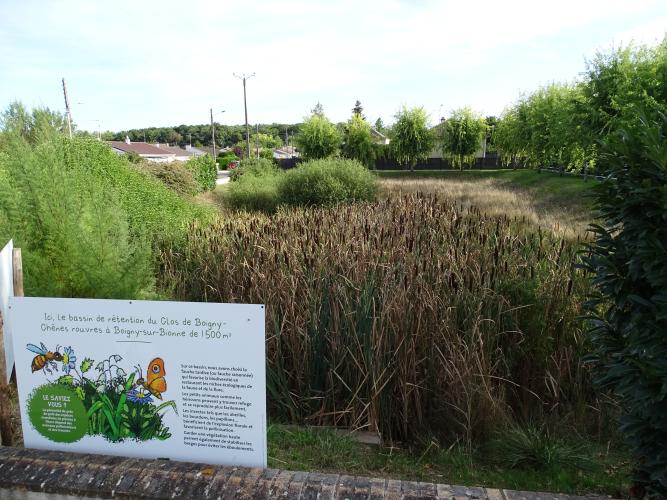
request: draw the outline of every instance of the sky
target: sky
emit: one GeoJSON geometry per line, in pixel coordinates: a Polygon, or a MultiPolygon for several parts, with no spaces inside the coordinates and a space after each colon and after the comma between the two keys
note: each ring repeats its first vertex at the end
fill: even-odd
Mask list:
{"type": "Polygon", "coordinates": [[[74,121],[82,129],[93,131],[208,123],[212,107],[217,124],[244,124],[243,83],[233,75],[256,74],[246,82],[249,123],[299,123],[319,101],[328,117],[335,122],[348,120],[356,100],[361,101],[366,117],[373,122],[379,117],[388,125],[401,107],[424,106],[433,124],[454,109],[467,105],[483,115],[498,115],[521,94],[555,81],[564,82],[578,79],[596,53],[631,43],[660,43],[667,30],[667,0],[495,0],[384,0],[180,1],[0,0],[0,110],[16,99],[29,107],[44,106],[64,112],[61,79],[65,77],[74,121]]]}

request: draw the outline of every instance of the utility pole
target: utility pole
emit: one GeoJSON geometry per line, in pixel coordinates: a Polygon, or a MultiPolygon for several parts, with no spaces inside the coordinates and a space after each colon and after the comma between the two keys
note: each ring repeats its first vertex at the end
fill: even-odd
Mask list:
{"type": "Polygon", "coordinates": [[[66,79],[62,78],[62,84],[65,103],[66,114],[67,118],[69,134],[70,140],[72,137],[72,120],[70,107],[67,93],[65,80],[66,79]]]}
{"type": "Polygon", "coordinates": [[[245,117],[246,136],[247,150],[247,154],[250,158],[250,150],[249,133],[248,116],[247,111],[246,88],[246,80],[256,75],[254,72],[250,75],[246,77],[245,73],[240,76],[234,73],[233,76],[242,80],[243,82],[244,101],[245,117]]]}
{"type": "MultiPolygon", "coordinates": [[[[212,108],[210,108],[210,115],[212,132],[213,154],[214,163],[216,160],[216,152],[215,135],[214,116],[212,108]]],[[[222,110],[215,114],[217,117],[217,115],[225,112],[225,110],[222,110]]]]}
{"type": "Polygon", "coordinates": [[[258,160],[259,158],[259,131],[258,124],[256,124],[256,156],[258,160]]]}
{"type": "Polygon", "coordinates": [[[213,115],[212,108],[210,108],[210,114],[212,133],[213,153],[213,158],[215,162],[216,157],[216,153],[215,148],[216,147],[215,142],[215,131],[213,119],[213,115]]]}

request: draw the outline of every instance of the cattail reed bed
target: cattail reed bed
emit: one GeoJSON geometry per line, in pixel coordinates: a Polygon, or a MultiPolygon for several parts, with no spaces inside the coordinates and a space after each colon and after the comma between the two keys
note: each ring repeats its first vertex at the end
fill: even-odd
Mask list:
{"type": "Polygon", "coordinates": [[[337,207],[281,210],[273,216],[236,214],[211,225],[193,224],[183,245],[163,249],[161,284],[186,301],[266,303],[268,404],[272,417],[288,422],[378,430],[387,439],[410,439],[426,432],[471,443],[514,421],[544,422],[553,418],[585,418],[598,405],[580,358],[586,347],[578,317],[580,299],[586,291],[586,280],[574,266],[577,249],[575,244],[511,218],[485,216],[473,207],[464,209],[432,196],[412,194],[394,197],[380,202],[337,207]]]}

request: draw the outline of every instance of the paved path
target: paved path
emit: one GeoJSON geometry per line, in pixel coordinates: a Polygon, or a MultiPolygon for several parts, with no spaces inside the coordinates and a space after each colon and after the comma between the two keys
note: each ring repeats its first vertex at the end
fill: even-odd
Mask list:
{"type": "Polygon", "coordinates": [[[218,171],[218,174],[216,182],[217,185],[225,184],[225,183],[229,182],[230,178],[230,172],[228,171],[218,171]]]}

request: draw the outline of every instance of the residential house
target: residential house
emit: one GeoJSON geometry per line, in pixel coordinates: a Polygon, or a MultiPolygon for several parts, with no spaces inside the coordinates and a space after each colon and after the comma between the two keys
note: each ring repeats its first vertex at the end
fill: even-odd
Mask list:
{"type": "Polygon", "coordinates": [[[107,141],[115,153],[120,154],[137,153],[140,157],[149,161],[167,163],[175,161],[177,155],[173,152],[145,142],[131,142],[128,136],[124,141],[107,141]]]}
{"type": "Polygon", "coordinates": [[[294,146],[284,146],[279,148],[275,148],[273,151],[273,159],[284,159],[297,158],[301,156],[294,146]]]}
{"type": "Polygon", "coordinates": [[[376,144],[387,145],[390,143],[390,139],[385,135],[377,130],[375,127],[371,127],[371,135],[373,140],[376,144]]]}
{"type": "Polygon", "coordinates": [[[164,144],[156,143],[155,146],[167,152],[175,153],[175,161],[186,161],[195,156],[199,156],[192,151],[186,150],[188,149],[183,149],[175,145],[170,147],[168,144],[164,144]]]}
{"type": "Polygon", "coordinates": [[[190,145],[186,145],[184,149],[188,152],[190,152],[195,156],[203,156],[207,154],[211,154],[203,150],[203,147],[194,147],[190,145]]]}

